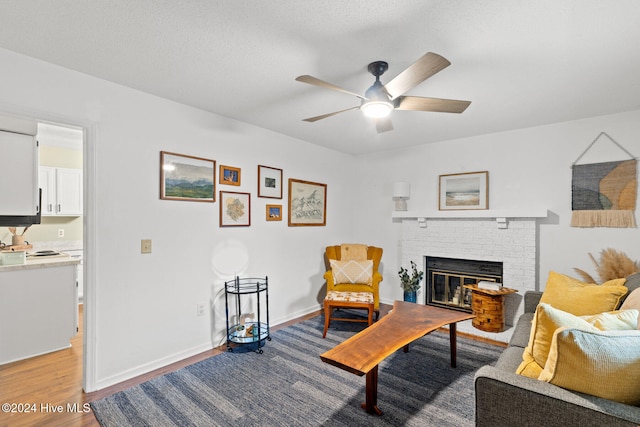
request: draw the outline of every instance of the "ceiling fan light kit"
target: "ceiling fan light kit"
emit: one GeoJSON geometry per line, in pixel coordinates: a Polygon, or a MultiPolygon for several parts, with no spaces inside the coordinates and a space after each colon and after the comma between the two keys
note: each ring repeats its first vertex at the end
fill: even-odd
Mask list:
{"type": "MultiPolygon", "coordinates": [[[[437,54],[428,52],[385,85],[381,84],[380,77],[388,68],[388,63],[383,61],[376,61],[368,64],[368,71],[377,78],[374,83],[362,96],[332,84],[308,75],[298,76],[296,80],[302,82],[352,95],[361,100],[360,110],[368,117],[382,120],[376,120],[376,127],[378,134],[394,129],[389,116],[394,109],[401,110],[425,111],[453,113],[462,113],[472,102],[458,100],[404,96],[405,93],[425,80],[450,65],[448,60],[437,54]]],[[[309,118],[303,120],[309,122],[313,122],[333,116],[359,107],[353,107],[342,110],[309,118]]]]}
{"type": "Polygon", "coordinates": [[[377,78],[374,83],[365,93],[365,97],[362,101],[360,109],[367,117],[374,118],[383,118],[388,116],[394,108],[389,95],[386,91],[380,80],[380,76],[388,69],[388,64],[383,61],[376,61],[368,64],[368,71],[377,78]]]}
{"type": "Polygon", "coordinates": [[[389,116],[394,107],[390,102],[386,101],[366,101],[368,102],[363,102],[360,108],[364,115],[371,118],[381,118],[389,116]]]}

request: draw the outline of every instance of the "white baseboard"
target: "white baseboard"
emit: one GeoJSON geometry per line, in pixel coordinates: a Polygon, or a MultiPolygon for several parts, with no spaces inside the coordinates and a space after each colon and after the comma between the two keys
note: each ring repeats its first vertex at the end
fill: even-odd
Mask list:
{"type": "Polygon", "coordinates": [[[287,322],[307,315],[322,309],[322,305],[314,305],[314,306],[299,310],[291,313],[288,313],[284,316],[279,318],[271,319],[270,324],[271,327],[280,325],[287,322]]]}
{"type": "MultiPolygon", "coordinates": [[[[209,343],[200,345],[181,352],[175,353],[169,356],[149,362],[108,377],[96,381],[96,391],[112,386],[150,372],[159,369],[209,350],[215,347],[210,341],[209,343]]],[[[288,313],[283,317],[270,319],[270,326],[273,327],[304,316],[317,311],[323,307],[320,305],[314,305],[314,306],[288,313]]],[[[221,344],[224,344],[224,330],[221,344]]]]}
{"type": "Polygon", "coordinates": [[[159,369],[209,350],[213,348],[212,344],[210,342],[181,352],[175,353],[169,356],[159,359],[150,362],[119,373],[106,378],[96,380],[96,391],[112,386],[150,372],[159,369]]]}

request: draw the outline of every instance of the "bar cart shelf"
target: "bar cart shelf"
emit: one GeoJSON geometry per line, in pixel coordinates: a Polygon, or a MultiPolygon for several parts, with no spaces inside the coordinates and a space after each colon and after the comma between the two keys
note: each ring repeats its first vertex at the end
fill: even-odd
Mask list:
{"type": "Polygon", "coordinates": [[[225,299],[227,342],[226,341],[227,351],[231,352],[238,347],[249,347],[261,355],[263,352],[262,348],[267,340],[270,341],[268,286],[268,276],[263,278],[243,278],[237,277],[233,280],[225,282],[225,299]],[[242,313],[243,304],[251,303],[253,299],[255,303],[255,313],[242,313]],[[245,317],[250,314],[254,316],[251,321],[245,321],[245,317]]]}

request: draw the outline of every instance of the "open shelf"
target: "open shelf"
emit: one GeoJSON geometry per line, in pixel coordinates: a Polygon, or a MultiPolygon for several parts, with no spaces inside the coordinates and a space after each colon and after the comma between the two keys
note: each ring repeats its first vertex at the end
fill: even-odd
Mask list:
{"type": "Polygon", "coordinates": [[[242,325],[237,324],[232,326],[228,329],[228,337],[229,341],[240,344],[249,343],[254,343],[266,339],[269,335],[269,325],[265,323],[249,322],[242,325]],[[245,331],[253,326],[251,335],[247,336],[245,331]]]}

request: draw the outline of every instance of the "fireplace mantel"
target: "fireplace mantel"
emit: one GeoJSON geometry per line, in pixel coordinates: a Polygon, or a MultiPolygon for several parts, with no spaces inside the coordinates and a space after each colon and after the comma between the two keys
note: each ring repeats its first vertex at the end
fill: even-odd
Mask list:
{"type": "Polygon", "coordinates": [[[499,228],[507,228],[507,219],[528,218],[547,218],[549,213],[547,209],[540,209],[531,208],[529,209],[489,210],[459,210],[437,211],[396,211],[392,212],[392,219],[417,219],[420,226],[426,227],[426,219],[495,219],[499,228]]]}
{"type": "Polygon", "coordinates": [[[511,209],[507,210],[458,210],[436,211],[394,211],[391,218],[404,218],[408,219],[423,218],[445,219],[468,218],[487,218],[491,219],[496,218],[546,218],[548,215],[548,209],[511,209]]]}

